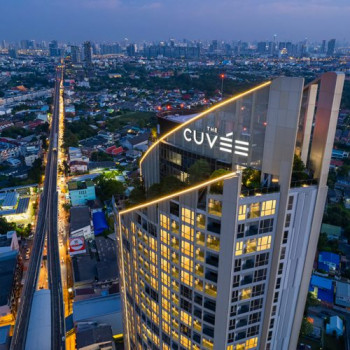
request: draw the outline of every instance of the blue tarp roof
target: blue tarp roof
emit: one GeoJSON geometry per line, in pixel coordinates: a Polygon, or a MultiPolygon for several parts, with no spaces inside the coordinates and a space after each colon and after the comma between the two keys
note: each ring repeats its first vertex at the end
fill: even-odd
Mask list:
{"type": "Polygon", "coordinates": [[[316,286],[316,287],[328,290],[332,290],[332,280],[315,275],[312,275],[311,280],[311,286],[316,286]]]}
{"type": "Polygon", "coordinates": [[[104,214],[101,210],[100,212],[95,212],[94,211],[93,216],[94,234],[97,235],[101,234],[101,233],[107,229],[108,229],[108,225],[104,214]]]}
{"type": "Polygon", "coordinates": [[[323,262],[328,263],[326,262],[337,264],[335,265],[339,265],[340,261],[340,259],[339,255],[334,253],[329,252],[325,252],[323,251],[319,253],[319,262],[323,262]]]}

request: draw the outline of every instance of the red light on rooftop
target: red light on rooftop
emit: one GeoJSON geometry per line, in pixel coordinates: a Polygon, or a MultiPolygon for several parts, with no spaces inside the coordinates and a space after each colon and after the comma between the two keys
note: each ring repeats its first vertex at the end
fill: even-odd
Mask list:
{"type": "Polygon", "coordinates": [[[223,79],[225,78],[225,74],[220,74],[220,78],[223,79]]]}
{"type": "Polygon", "coordinates": [[[157,109],[160,110],[162,109],[161,106],[158,106],[157,109]]]}
{"type": "Polygon", "coordinates": [[[181,106],[179,107],[184,108],[184,104],[183,103],[179,105],[181,106]]]}
{"type": "Polygon", "coordinates": [[[169,106],[168,104],[167,109],[170,110],[171,108],[170,104],[169,106]]]}

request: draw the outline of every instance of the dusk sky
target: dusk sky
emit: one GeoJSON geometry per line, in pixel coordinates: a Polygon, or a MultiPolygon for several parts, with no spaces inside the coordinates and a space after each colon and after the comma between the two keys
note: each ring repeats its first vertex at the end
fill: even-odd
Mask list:
{"type": "Polygon", "coordinates": [[[85,40],[108,41],[117,41],[125,37],[131,40],[165,40],[171,38],[239,40],[262,40],[271,39],[276,32],[279,40],[289,40],[296,41],[304,39],[317,40],[334,38],[338,40],[350,40],[350,0],[176,0],[15,0],[0,0],[0,38],[10,41],[24,39],[49,40],[55,39],[64,41],[79,42],[85,40]]]}

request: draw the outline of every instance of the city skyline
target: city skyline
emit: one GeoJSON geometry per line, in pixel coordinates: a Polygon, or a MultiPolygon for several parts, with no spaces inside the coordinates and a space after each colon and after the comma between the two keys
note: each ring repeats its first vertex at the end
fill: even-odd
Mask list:
{"type": "Polygon", "coordinates": [[[306,37],[316,41],[336,37],[339,41],[348,40],[350,34],[346,23],[350,12],[350,5],[344,0],[331,1],[327,0],[317,0],[306,2],[286,0],[278,2],[272,1],[261,3],[254,0],[250,0],[242,4],[236,1],[227,2],[222,0],[216,2],[214,8],[209,1],[200,1],[194,0],[190,2],[154,1],[148,3],[144,1],[133,1],[128,3],[121,0],[86,1],[78,0],[68,2],[67,0],[46,2],[40,0],[22,1],[14,3],[1,3],[0,10],[4,15],[0,25],[0,31],[7,34],[5,40],[22,40],[24,32],[29,39],[42,40],[51,40],[55,38],[59,40],[77,41],[92,40],[117,40],[126,36],[132,41],[165,39],[170,37],[206,40],[216,38],[220,40],[268,40],[276,33],[279,40],[288,41],[302,40],[306,37]]]}

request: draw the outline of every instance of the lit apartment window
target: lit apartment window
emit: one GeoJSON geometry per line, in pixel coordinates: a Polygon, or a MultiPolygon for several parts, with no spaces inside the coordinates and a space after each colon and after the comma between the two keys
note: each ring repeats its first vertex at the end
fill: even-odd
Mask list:
{"type": "Polygon", "coordinates": [[[181,271],[181,282],[186,284],[192,287],[192,274],[184,271],[181,271]]]}
{"type": "Polygon", "coordinates": [[[258,338],[256,337],[254,338],[252,338],[246,341],[245,346],[246,344],[246,348],[245,348],[246,350],[251,349],[257,347],[258,342],[258,338]]]}
{"type": "Polygon", "coordinates": [[[249,218],[256,218],[260,217],[260,203],[258,202],[256,203],[254,203],[250,204],[249,218]]]}
{"type": "Polygon", "coordinates": [[[196,250],[196,259],[200,261],[204,262],[204,251],[202,249],[198,248],[196,250]]]}
{"type": "Polygon", "coordinates": [[[181,259],[181,267],[186,270],[191,271],[192,271],[193,267],[193,261],[189,258],[185,256],[182,256],[181,259]]]}
{"type": "Polygon", "coordinates": [[[186,255],[192,256],[193,254],[193,245],[191,243],[184,241],[182,241],[181,244],[181,252],[186,255]]]}
{"type": "Polygon", "coordinates": [[[235,255],[238,256],[243,254],[243,241],[239,241],[241,242],[236,242],[236,246],[235,255]]]}
{"type": "Polygon", "coordinates": [[[166,258],[164,259],[169,259],[170,251],[168,247],[162,244],[161,247],[161,253],[162,257],[166,258]]]}
{"type": "Polygon", "coordinates": [[[204,275],[204,269],[203,265],[197,263],[195,267],[195,271],[196,275],[200,276],[201,277],[205,276],[204,275]]]}
{"type": "Polygon", "coordinates": [[[181,311],[181,321],[185,324],[191,327],[192,323],[192,316],[186,312],[185,311],[181,311]]]}
{"type": "Polygon", "coordinates": [[[262,203],[261,217],[262,216],[266,216],[275,214],[276,202],[276,200],[270,200],[262,203]]]}
{"type": "Polygon", "coordinates": [[[246,219],[246,215],[247,207],[246,205],[240,205],[239,207],[238,220],[244,220],[246,219]]]}
{"type": "Polygon", "coordinates": [[[198,231],[196,234],[196,244],[204,246],[205,244],[205,234],[202,232],[198,231]]]}
{"type": "Polygon", "coordinates": [[[235,350],[245,350],[245,343],[241,344],[237,344],[235,350]]]}
{"type": "Polygon", "coordinates": [[[171,231],[174,233],[178,234],[179,232],[179,223],[175,220],[171,220],[171,231]]]}
{"type": "Polygon", "coordinates": [[[193,228],[189,227],[191,226],[186,225],[182,225],[182,237],[190,241],[193,241],[193,236],[194,232],[193,228]]]}
{"type": "Polygon", "coordinates": [[[169,299],[170,297],[170,290],[167,286],[163,285],[162,286],[161,288],[162,292],[162,296],[169,299]]]}
{"type": "Polygon", "coordinates": [[[184,208],[182,208],[182,221],[192,225],[194,224],[194,212],[188,209],[184,208]]]}
{"type": "Polygon", "coordinates": [[[262,251],[265,250],[270,249],[271,243],[271,235],[259,238],[258,239],[258,245],[257,249],[258,251],[262,251]]]}
{"type": "Polygon", "coordinates": [[[207,247],[216,251],[219,251],[220,249],[220,239],[215,236],[211,235],[208,234],[207,239],[207,247]]]}
{"type": "Polygon", "coordinates": [[[170,239],[170,234],[163,230],[161,230],[161,241],[166,244],[169,245],[170,239]]]}
{"type": "Polygon", "coordinates": [[[199,291],[203,291],[203,281],[199,280],[201,279],[195,278],[195,288],[199,291]]]}
{"type": "Polygon", "coordinates": [[[169,218],[166,216],[162,214],[160,214],[160,221],[161,227],[163,227],[165,229],[169,229],[169,218]]]}
{"type": "Polygon", "coordinates": [[[213,348],[213,342],[211,340],[204,338],[203,339],[203,345],[205,349],[207,349],[212,350],[213,348]]]}
{"type": "Polygon", "coordinates": [[[196,223],[198,228],[205,228],[205,215],[201,214],[197,214],[196,219],[196,223]]]}
{"type": "Polygon", "coordinates": [[[183,335],[181,335],[180,341],[181,345],[185,347],[186,349],[190,349],[191,347],[192,342],[189,339],[183,335]]]}
{"type": "Polygon", "coordinates": [[[247,239],[246,246],[246,253],[251,253],[256,251],[257,245],[256,247],[257,243],[256,245],[256,239],[249,239],[248,241],[247,239]]]}
{"type": "Polygon", "coordinates": [[[221,216],[222,212],[222,202],[217,200],[211,199],[209,199],[208,208],[208,212],[213,215],[220,216],[221,216]]]}
{"type": "Polygon", "coordinates": [[[206,283],[205,286],[205,290],[206,294],[210,295],[211,296],[216,297],[217,295],[217,289],[216,285],[210,283],[206,283]]]}
{"type": "Polygon", "coordinates": [[[252,292],[252,288],[245,288],[247,289],[242,289],[241,292],[241,300],[243,300],[250,299],[251,297],[252,292]]]}

